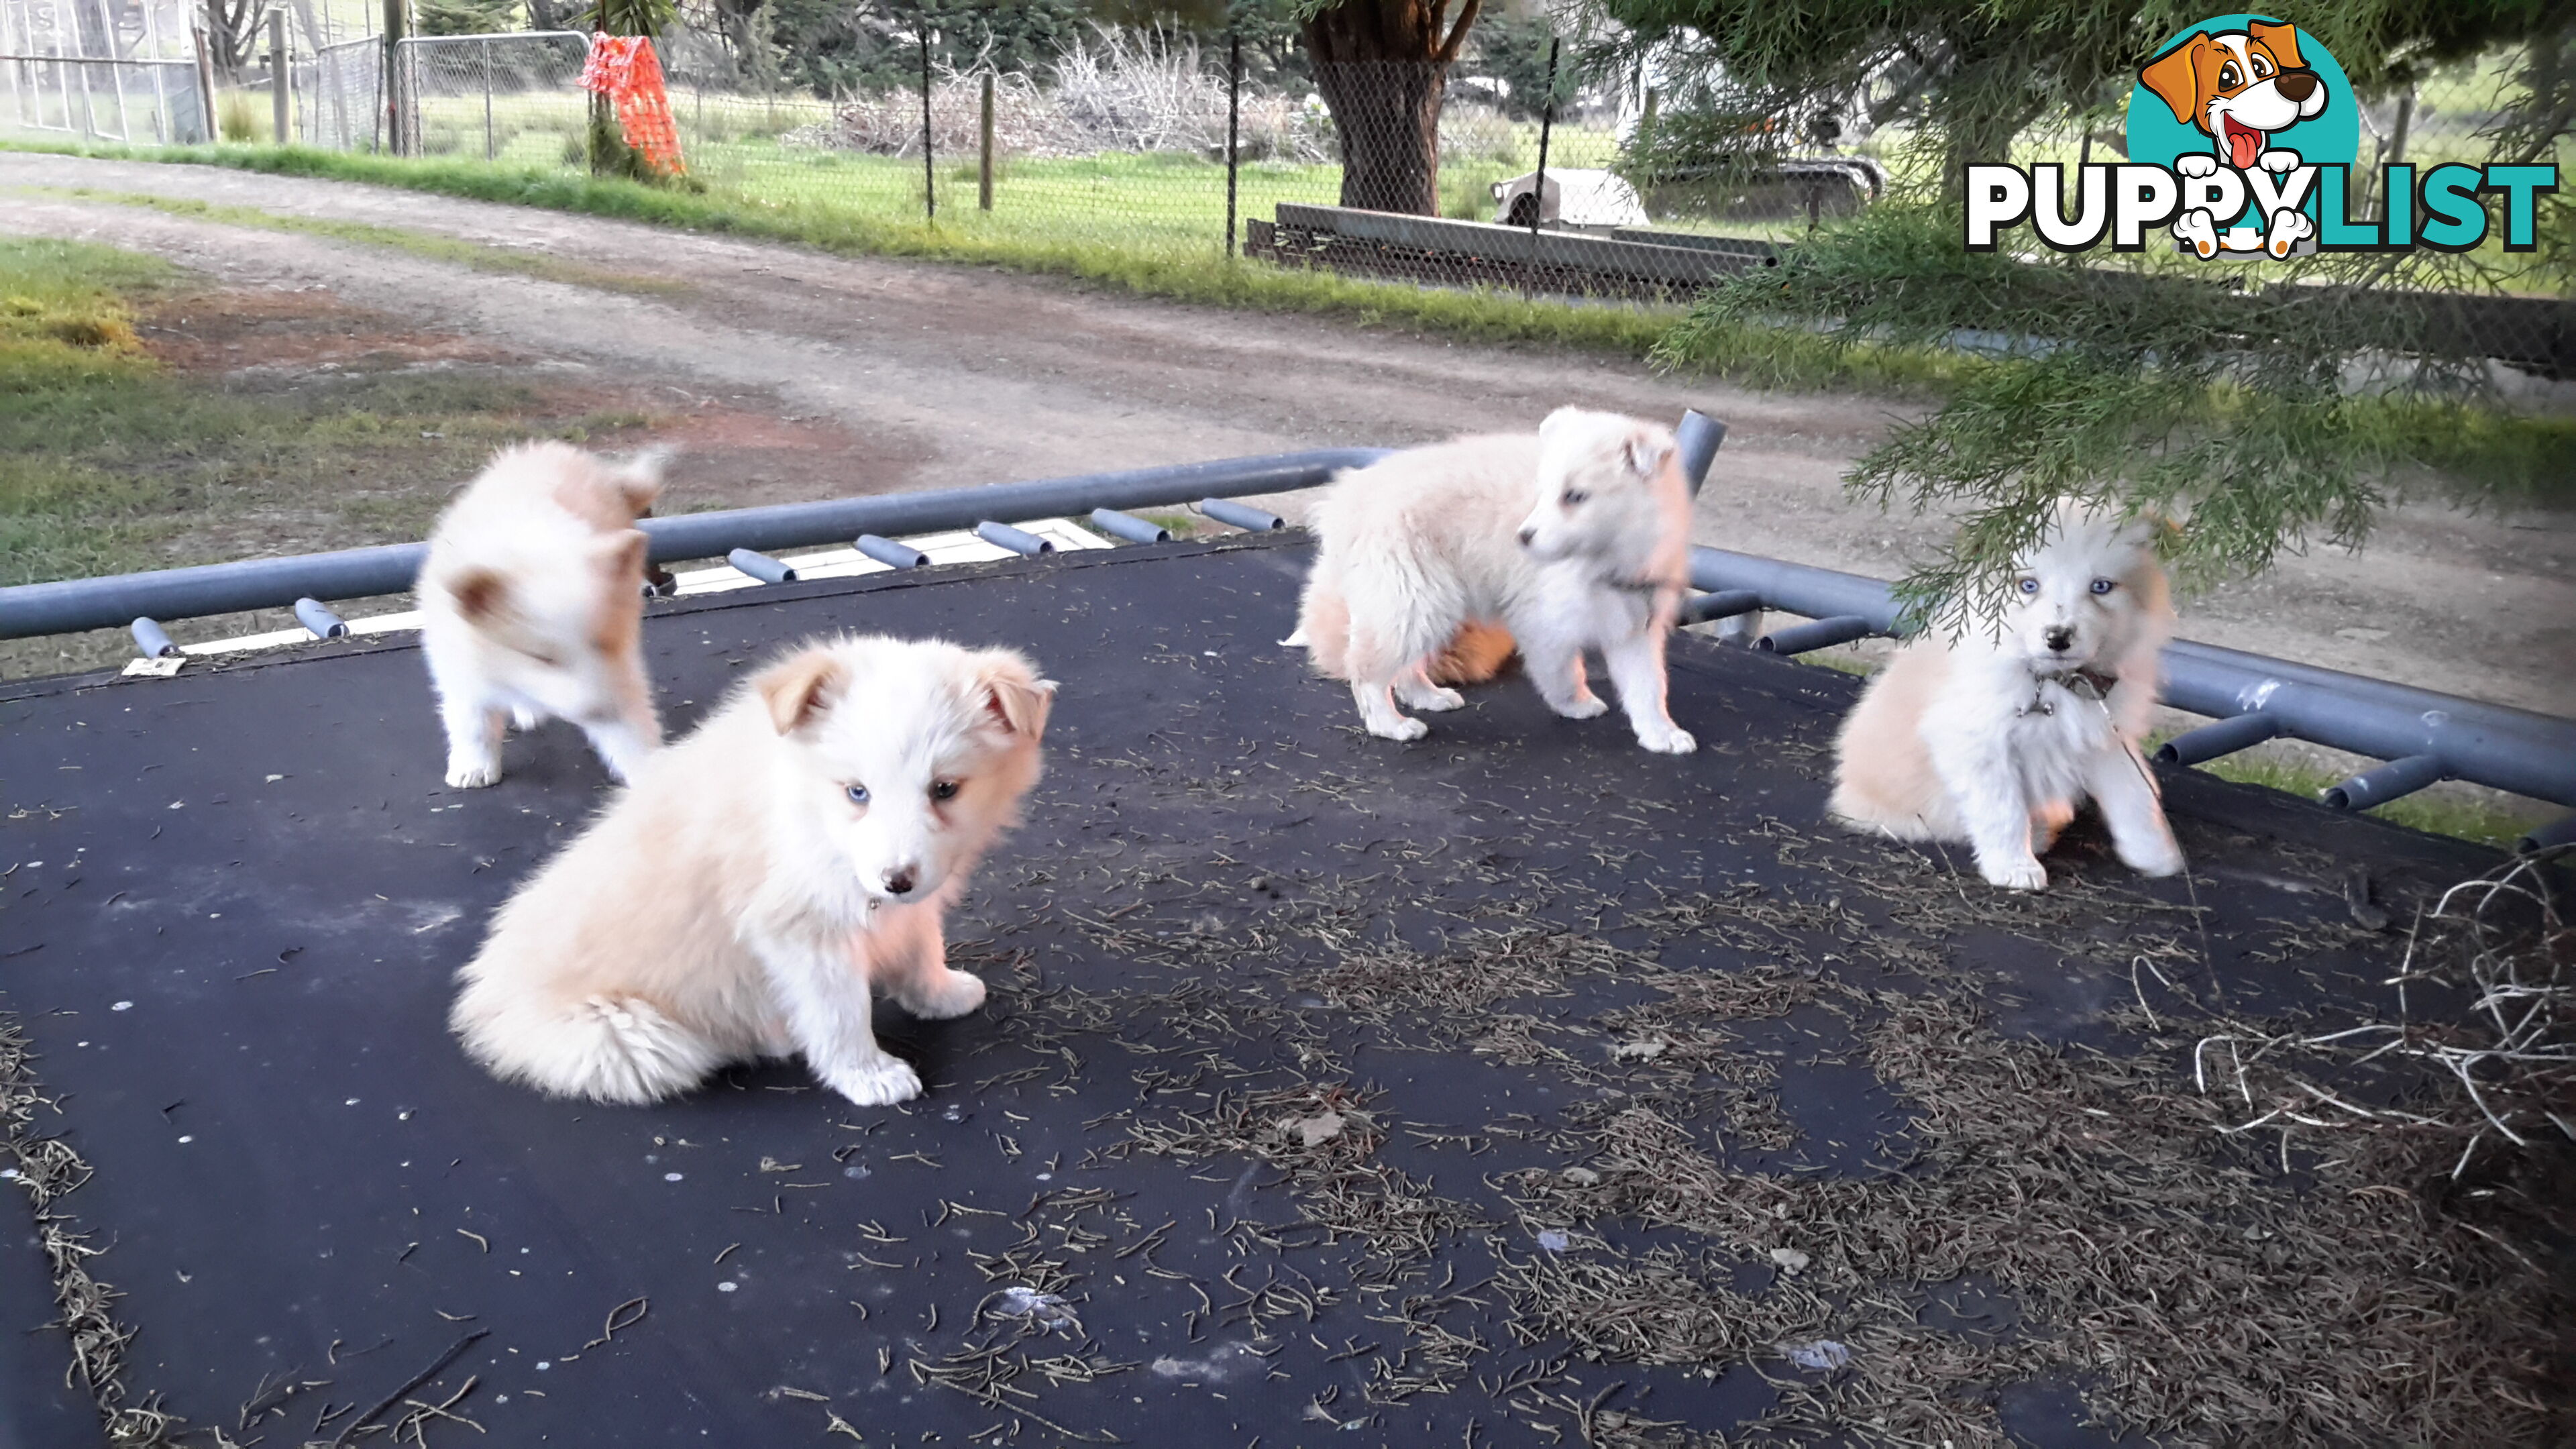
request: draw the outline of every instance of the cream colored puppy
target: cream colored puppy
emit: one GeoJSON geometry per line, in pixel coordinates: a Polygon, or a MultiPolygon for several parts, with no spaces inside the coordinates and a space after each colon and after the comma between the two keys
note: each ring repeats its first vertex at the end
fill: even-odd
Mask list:
{"type": "Polygon", "coordinates": [[[1040,742],[1055,690],[1016,652],[867,636],[811,645],[762,672],[687,738],[645,760],[631,788],[499,910],[481,952],[464,967],[450,1022],[470,1054],[498,1075],[556,1095],[641,1104],[682,1092],[728,1061],[800,1053],[823,1084],[863,1106],[905,1101],[923,1090],[913,1068],[882,1050],[871,1030],[871,984],[925,1018],[959,1017],[983,1004],[984,983],[945,966],[942,915],[1040,773],[1040,742]]]}
{"type": "Polygon", "coordinates": [[[2166,578],[2152,546],[2153,524],[2063,502],[2043,543],[2021,562],[2002,611],[1970,621],[1956,640],[1932,630],[1905,646],[1868,688],[1841,729],[1832,812],[1842,823],[1903,839],[1966,841],[1988,883],[2019,889],[2042,889],[2048,877],[2038,859],[2087,796],[2100,805],[2120,859],[2150,877],[2171,875],[2185,866],[2139,748],[2159,693],[2159,655],[2175,626],[2166,578]]]}
{"type": "Polygon", "coordinates": [[[1396,704],[1434,711],[1458,708],[1464,699],[1434,677],[1473,679],[1500,664],[1499,642],[1516,642],[1531,678],[1553,709],[1568,718],[1591,718],[1608,709],[1587,684],[1583,652],[1599,649],[1639,743],[1653,752],[1688,753],[1696,743],[1666,712],[1665,642],[1687,582],[1689,499],[1671,430],[1621,415],[1567,408],[1549,415],[1536,436],[1487,436],[1404,452],[1339,478],[1316,510],[1320,548],[1303,597],[1299,630],[1287,643],[1306,645],[1318,673],[1347,680],[1369,733],[1398,741],[1421,738],[1427,727],[1396,704]]]}
{"type": "Polygon", "coordinates": [[[489,787],[502,777],[502,736],[513,718],[524,729],[549,716],[580,724],[611,773],[622,782],[662,739],[639,649],[647,536],[634,526],[660,492],[663,455],[653,452],[620,467],[561,442],[535,442],[504,450],[452,503],[435,526],[418,584],[423,619],[422,643],[448,740],[447,785],[457,788],[489,787]]]}

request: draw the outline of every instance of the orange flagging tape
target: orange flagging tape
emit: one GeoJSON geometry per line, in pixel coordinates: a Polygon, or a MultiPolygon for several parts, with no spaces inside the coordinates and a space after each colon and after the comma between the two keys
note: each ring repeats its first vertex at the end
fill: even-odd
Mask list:
{"type": "Polygon", "coordinates": [[[649,37],[594,35],[580,81],[585,89],[608,96],[616,109],[624,141],[661,175],[680,175],[685,171],[659,59],[649,37]]]}

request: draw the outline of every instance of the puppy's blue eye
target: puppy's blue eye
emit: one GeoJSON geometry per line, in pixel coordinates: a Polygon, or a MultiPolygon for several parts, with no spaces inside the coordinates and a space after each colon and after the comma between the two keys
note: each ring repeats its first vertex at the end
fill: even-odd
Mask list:
{"type": "Polygon", "coordinates": [[[2020,592],[2026,595],[2035,595],[2039,590],[2039,582],[2034,578],[2024,578],[2019,580],[2018,587],[2020,592]]]}
{"type": "Polygon", "coordinates": [[[2105,578],[2096,578],[2091,582],[2090,589],[2092,594],[2098,596],[2107,595],[2117,587],[2115,581],[2105,578]]]}
{"type": "Polygon", "coordinates": [[[1568,489],[1562,494],[1561,503],[1567,507],[1577,506],[1588,500],[1588,493],[1582,490],[1568,489]]]}
{"type": "Polygon", "coordinates": [[[853,783],[845,787],[845,795],[851,803],[861,805],[869,803],[870,793],[867,787],[862,784],[853,783]]]}
{"type": "Polygon", "coordinates": [[[957,780],[943,779],[935,781],[930,790],[931,798],[935,801],[947,801],[953,799],[959,792],[960,784],[957,780]]]}

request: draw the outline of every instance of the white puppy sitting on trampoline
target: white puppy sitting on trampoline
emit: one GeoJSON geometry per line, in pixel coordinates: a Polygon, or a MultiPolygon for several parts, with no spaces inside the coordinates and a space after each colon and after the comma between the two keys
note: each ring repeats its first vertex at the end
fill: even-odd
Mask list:
{"type": "Polygon", "coordinates": [[[862,1106],[906,1101],[923,1090],[915,1069],[883,1050],[871,1030],[872,985],[926,1019],[962,1016],[984,1003],[984,982],[945,965],[942,916],[1042,770],[1039,746],[1056,687],[1014,651],[870,637],[810,645],[760,673],[686,739],[645,759],[630,789],[498,911],[481,952],[464,967],[450,1022],[470,1054],[498,1075],[561,1096],[644,1104],[689,1089],[726,1062],[800,1053],[823,1084],[862,1106]]]}
{"type": "Polygon", "coordinates": [[[2041,889],[2049,877],[2039,860],[2087,797],[2099,803],[2120,859],[2148,876],[2171,876],[2185,865],[2139,748],[2158,702],[2160,653],[2175,625],[2166,576],[2154,548],[2155,524],[2069,501],[2059,505],[2040,544],[2021,558],[2001,606],[1969,618],[1955,639],[1935,628],[1909,643],[1872,682],[1841,729],[1831,814],[1843,824],[1905,840],[1966,841],[1986,882],[2014,889],[2041,889]]]}
{"type": "Polygon", "coordinates": [[[1476,437],[1398,454],[1338,479],[1316,512],[1321,544],[1304,593],[1298,631],[1285,643],[1305,646],[1318,673],[1348,681],[1368,733],[1397,741],[1421,738],[1428,728],[1396,705],[1431,711],[1459,709],[1464,698],[1445,684],[1490,678],[1517,645],[1532,681],[1558,715],[1586,720],[1609,708],[1587,685],[1583,653],[1598,648],[1638,742],[1652,752],[1688,754],[1697,742],[1668,716],[1664,645],[1687,584],[1690,498],[1670,429],[1616,414],[1564,408],[1548,416],[1537,434],[1476,437]]]}

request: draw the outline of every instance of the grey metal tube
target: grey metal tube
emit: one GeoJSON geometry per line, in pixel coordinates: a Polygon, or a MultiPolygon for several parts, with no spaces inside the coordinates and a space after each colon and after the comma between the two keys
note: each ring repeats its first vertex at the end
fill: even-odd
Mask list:
{"type": "Polygon", "coordinates": [[[774,585],[797,582],[797,572],[782,561],[747,548],[734,548],[727,554],[727,562],[731,567],[766,584],[774,585]]]}
{"type": "Polygon", "coordinates": [[[1244,530],[1258,532],[1274,531],[1286,527],[1284,518],[1267,511],[1221,498],[1209,497],[1199,501],[1199,511],[1216,520],[1244,530]]]}
{"type": "Polygon", "coordinates": [[[1854,614],[1825,618],[1765,634],[1755,641],[1757,650],[1788,656],[1850,642],[1878,632],[1869,619],[1854,614]]]}
{"type": "Polygon", "coordinates": [[[1024,555],[1037,555],[1055,552],[1053,543],[1021,529],[992,520],[984,520],[975,525],[973,532],[985,541],[1024,555]]]}
{"type": "Polygon", "coordinates": [[[871,533],[858,536],[853,545],[861,554],[875,561],[897,569],[909,569],[924,566],[928,561],[927,555],[910,545],[871,533]]]}
{"type": "Polygon", "coordinates": [[[301,597],[294,602],[293,610],[300,623],[317,637],[325,639],[343,637],[349,632],[345,620],[311,597],[301,597]]]}
{"type": "Polygon", "coordinates": [[[2154,757],[2158,763],[2185,766],[2194,765],[2248,748],[2276,737],[2281,731],[2281,721],[2276,717],[2257,712],[2222,720],[2187,732],[2168,741],[2158,749],[2154,757]]]}
{"type": "MultiPolygon", "coordinates": [[[[2384,760],[2431,753],[2443,759],[2450,777],[2576,807],[2576,721],[2185,640],[2168,645],[2163,658],[2164,701],[2178,709],[2226,720],[2259,711],[2276,719],[2278,734],[2384,760]]],[[[1869,620],[1877,632],[1892,633],[1897,614],[1887,584],[1861,576],[1709,548],[1692,549],[1691,582],[1701,590],[1748,589],[1760,593],[1767,607],[1817,618],[1855,615],[1869,620]]]]}
{"type": "Polygon", "coordinates": [[[2576,843],[2576,815],[2570,815],[2536,828],[2517,841],[2517,851],[2528,854],[2576,843]]]}
{"type": "MultiPolygon", "coordinates": [[[[1387,454],[1383,448],[1340,448],[981,487],[868,497],[642,520],[653,561],[721,557],[736,547],[771,550],[838,543],[862,533],[905,534],[961,529],[994,515],[1026,519],[1112,508],[1168,506],[1207,497],[1212,490],[1249,493],[1283,492],[1320,485],[1344,469],[1364,467],[1387,454]]],[[[405,593],[412,588],[427,546],[411,543],[0,588],[0,639],[126,626],[137,614],[165,620],[283,606],[300,597],[330,600],[405,593]]]]}
{"type": "Polygon", "coordinates": [[[2418,754],[2397,759],[2351,778],[2323,792],[2321,801],[2334,810],[2357,810],[2371,808],[2441,781],[2447,773],[2443,760],[2434,754],[2418,754]]]}
{"type": "Polygon", "coordinates": [[[148,617],[137,617],[131,623],[130,630],[145,658],[171,657],[182,652],[158,622],[148,617]]]}
{"type": "Polygon", "coordinates": [[[1756,612],[1763,608],[1763,599],[1759,593],[1749,590],[1721,590],[1696,595],[1684,601],[1678,613],[1678,622],[1685,625],[1694,624],[1756,612]]]}
{"type": "Polygon", "coordinates": [[[1727,434],[1727,425],[1696,410],[1686,410],[1675,430],[1679,465],[1692,494],[1696,496],[1702,487],[1709,469],[1727,434]]]}
{"type": "Polygon", "coordinates": [[[1748,590],[1758,594],[1767,608],[1818,619],[1855,615],[1868,620],[1875,632],[1894,633],[1895,613],[1887,584],[1874,579],[1707,547],[1691,549],[1690,580],[1694,587],[1709,591],[1748,590]]]}
{"type": "Polygon", "coordinates": [[[1095,508],[1088,517],[1094,527],[1114,537],[1135,543],[1153,543],[1168,542],[1171,536],[1169,531],[1149,521],[1124,512],[1106,508],[1095,508]]]}

